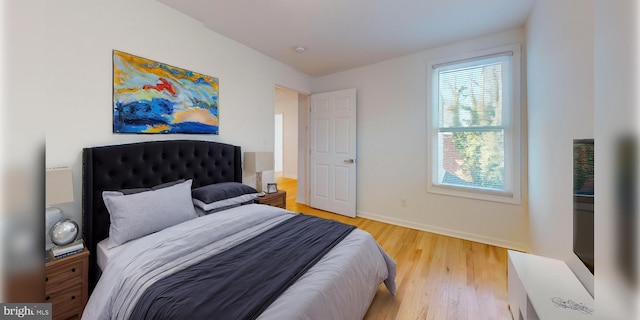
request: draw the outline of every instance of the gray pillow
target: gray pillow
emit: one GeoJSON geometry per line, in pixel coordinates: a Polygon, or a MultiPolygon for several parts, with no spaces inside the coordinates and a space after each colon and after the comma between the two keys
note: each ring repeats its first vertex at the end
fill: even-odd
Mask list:
{"type": "Polygon", "coordinates": [[[235,182],[225,182],[223,183],[213,184],[193,189],[192,193],[193,197],[193,204],[205,211],[209,211],[214,209],[236,205],[252,201],[257,197],[257,190],[249,186],[235,182]]]}
{"type": "Polygon", "coordinates": [[[258,203],[255,198],[252,199],[246,202],[240,203],[235,203],[231,205],[214,208],[215,209],[205,210],[203,209],[197,205],[194,205],[194,208],[198,216],[202,216],[222,211],[240,206],[248,204],[251,204],[258,203]]]}
{"type": "Polygon", "coordinates": [[[118,191],[104,191],[102,195],[105,204],[110,214],[111,224],[109,232],[109,249],[130,241],[197,217],[191,198],[191,190],[192,180],[188,180],[182,183],[160,189],[125,195],[118,191]]]}

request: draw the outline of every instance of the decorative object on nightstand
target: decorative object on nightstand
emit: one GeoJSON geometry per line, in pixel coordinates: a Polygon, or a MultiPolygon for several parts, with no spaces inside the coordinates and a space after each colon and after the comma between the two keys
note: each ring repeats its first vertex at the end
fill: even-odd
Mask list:
{"type": "Polygon", "coordinates": [[[73,221],[69,219],[66,219],[59,221],[52,227],[51,232],[51,239],[54,244],[60,246],[65,246],[73,242],[76,238],[78,234],[78,225],[73,221]]]}
{"type": "Polygon", "coordinates": [[[256,189],[258,192],[262,192],[262,172],[264,171],[273,170],[274,166],[274,152],[244,152],[244,167],[247,172],[256,174],[256,189]]]}
{"type": "MultiPolygon", "coordinates": [[[[74,200],[73,195],[73,189],[72,172],[70,168],[62,167],[60,168],[47,168],[46,171],[45,183],[46,187],[45,192],[45,202],[46,206],[45,213],[45,247],[47,250],[51,248],[53,244],[52,239],[52,229],[56,223],[62,220],[63,215],[61,210],[51,206],[53,205],[71,202],[74,200]]],[[[75,238],[75,234],[73,239],[72,239],[65,244],[72,242],[75,238]]],[[[76,236],[77,234],[77,224],[76,226],[76,236]]]]}
{"type": "Polygon", "coordinates": [[[84,247],[82,252],[62,258],[56,259],[51,259],[45,266],[45,302],[52,304],[53,319],[79,319],[81,316],[88,299],[88,261],[89,251],[84,247]]]}
{"type": "Polygon", "coordinates": [[[267,186],[267,190],[266,192],[270,194],[272,193],[276,193],[278,192],[277,185],[276,183],[268,183],[267,186]]]}
{"type": "Polygon", "coordinates": [[[258,203],[282,208],[286,210],[286,191],[282,190],[280,190],[274,193],[268,193],[263,197],[261,197],[257,198],[258,203]]]}

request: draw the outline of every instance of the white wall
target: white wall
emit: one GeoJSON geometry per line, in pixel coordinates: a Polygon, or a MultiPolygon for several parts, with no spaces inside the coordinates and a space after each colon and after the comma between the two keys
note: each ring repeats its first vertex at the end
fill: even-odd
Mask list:
{"type": "MultiPolygon", "coordinates": [[[[357,212],[360,216],[511,248],[525,250],[527,239],[526,216],[526,205],[515,205],[438,195],[426,192],[427,181],[426,176],[427,66],[427,61],[506,45],[524,42],[524,30],[520,28],[411,55],[319,78],[313,79],[313,93],[356,87],[358,96],[357,151],[358,169],[357,212]],[[401,199],[406,199],[408,207],[401,207],[401,199]]],[[[522,181],[526,185],[526,175],[522,181]]]]}
{"type": "Polygon", "coordinates": [[[593,277],[574,254],[572,245],[573,213],[572,183],[573,179],[573,139],[594,138],[594,40],[593,1],[576,0],[564,1],[541,0],[536,2],[526,26],[527,43],[529,160],[529,214],[530,242],[532,253],[564,260],[593,294],[593,277]]]}
{"type": "Polygon", "coordinates": [[[639,170],[638,153],[640,114],[638,107],[638,79],[640,72],[640,64],[638,60],[639,47],[638,2],[626,1],[596,1],[594,13],[595,19],[595,176],[596,185],[595,218],[595,284],[596,292],[595,307],[597,319],[638,319],[640,312],[638,284],[631,284],[625,271],[630,265],[621,262],[620,255],[636,260],[636,267],[630,271],[640,276],[639,266],[640,246],[638,234],[640,223],[638,212],[632,212],[628,204],[617,202],[621,199],[632,199],[638,203],[639,170]],[[634,179],[624,169],[617,158],[620,153],[619,142],[626,137],[635,137],[636,159],[633,163],[637,174],[635,178],[636,192],[625,196],[621,193],[634,191],[620,188],[619,182],[622,177],[634,179]],[[623,237],[623,228],[630,228],[636,239],[634,244],[623,237]],[[630,225],[635,217],[636,225],[630,225]]]}
{"type": "MultiPolygon", "coordinates": [[[[61,207],[75,221],[81,222],[81,152],[84,147],[148,140],[175,139],[201,139],[241,145],[244,151],[262,151],[273,150],[274,114],[274,88],[276,83],[305,92],[310,92],[310,77],[294,69],[203,27],[201,23],[153,0],[130,1],[126,0],[90,1],[70,1],[47,3],[47,50],[38,56],[47,62],[48,73],[43,74],[39,87],[46,87],[47,105],[46,166],[69,166],[73,168],[75,187],[75,202],[61,207]],[[220,119],[219,136],[201,135],[113,135],[112,130],[112,49],[119,50],[219,78],[220,88],[220,119]]],[[[265,173],[264,181],[273,181],[273,174],[265,173]]],[[[251,185],[256,180],[250,175],[244,182],[251,185]]],[[[12,63],[31,63],[26,58],[12,63]]]]}
{"type": "Polygon", "coordinates": [[[298,169],[298,94],[297,92],[285,89],[276,90],[275,107],[275,112],[279,114],[283,114],[284,125],[283,126],[283,176],[288,178],[297,179],[298,169]]]}

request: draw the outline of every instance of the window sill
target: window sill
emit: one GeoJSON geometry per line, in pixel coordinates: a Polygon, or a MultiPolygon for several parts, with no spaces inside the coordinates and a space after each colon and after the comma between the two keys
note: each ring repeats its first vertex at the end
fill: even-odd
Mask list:
{"type": "Polygon", "coordinates": [[[479,200],[521,205],[521,199],[519,194],[510,193],[479,189],[460,187],[445,185],[435,185],[431,183],[427,187],[427,192],[435,194],[466,198],[479,200]]]}

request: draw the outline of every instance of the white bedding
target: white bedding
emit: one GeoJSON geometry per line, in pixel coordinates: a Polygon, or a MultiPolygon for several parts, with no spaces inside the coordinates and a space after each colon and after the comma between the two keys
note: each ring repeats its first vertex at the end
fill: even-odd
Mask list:
{"type": "MultiPolygon", "coordinates": [[[[117,252],[107,251],[98,254],[98,259],[106,260],[103,273],[84,311],[83,319],[126,319],[143,291],[155,281],[235,245],[291,217],[291,212],[273,207],[253,204],[234,208],[188,221],[131,242],[117,252]]],[[[364,316],[381,282],[384,281],[391,293],[395,295],[395,263],[379,246],[369,233],[356,229],[327,254],[262,313],[259,319],[359,319],[364,316]]]]}
{"type": "Polygon", "coordinates": [[[119,246],[115,247],[111,249],[108,249],[109,237],[97,243],[97,252],[96,254],[97,264],[101,271],[103,271],[107,265],[109,260],[116,254],[121,251],[133,242],[135,241],[125,243],[119,246]]]}

